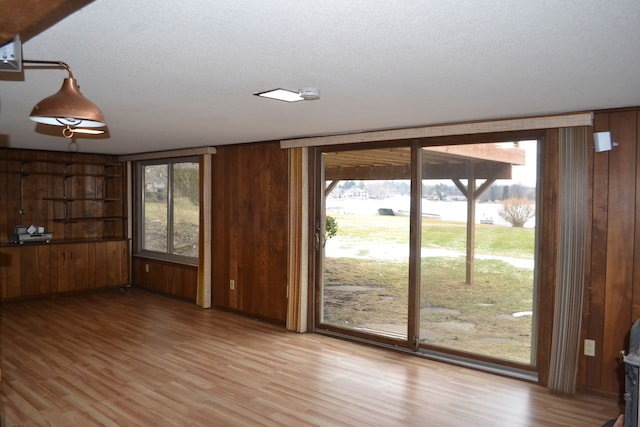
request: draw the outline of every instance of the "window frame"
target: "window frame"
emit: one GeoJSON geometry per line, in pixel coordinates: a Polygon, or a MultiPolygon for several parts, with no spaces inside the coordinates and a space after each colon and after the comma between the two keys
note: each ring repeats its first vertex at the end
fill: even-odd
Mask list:
{"type": "Polygon", "coordinates": [[[322,163],[322,153],[327,152],[361,150],[403,146],[403,141],[408,146],[413,144],[420,147],[473,144],[487,142],[507,142],[531,140],[537,140],[537,151],[536,218],[540,218],[540,223],[536,225],[536,243],[535,252],[536,264],[534,272],[534,295],[539,313],[533,318],[532,333],[536,335],[532,363],[526,364],[476,355],[450,349],[440,352],[420,346],[414,352],[422,356],[450,362],[515,377],[527,379],[545,384],[547,380],[551,342],[546,337],[550,335],[552,327],[548,317],[542,316],[542,308],[548,309],[549,305],[544,301],[552,301],[553,289],[543,277],[551,267],[539,258],[542,253],[549,252],[554,243],[544,238],[553,235],[542,236],[542,229],[548,227],[555,211],[549,208],[542,209],[543,204],[548,203],[552,194],[546,194],[557,180],[550,177],[550,173],[543,165],[553,164],[554,154],[558,149],[554,146],[556,129],[532,129],[530,130],[496,132],[467,135],[454,135],[417,139],[412,141],[396,140],[330,144],[320,144],[311,151],[309,166],[311,173],[309,188],[312,195],[310,220],[314,225],[309,233],[310,249],[310,260],[313,264],[313,280],[308,304],[314,310],[309,310],[308,321],[312,331],[319,333],[351,340],[367,342],[371,344],[403,349],[398,343],[380,336],[376,336],[333,326],[322,323],[318,310],[322,300],[320,287],[322,271],[322,256],[313,243],[324,207],[323,200],[325,179],[322,163]]]}
{"type": "MultiPolygon", "coordinates": [[[[173,196],[173,178],[174,170],[173,165],[183,163],[194,163],[198,165],[198,172],[200,175],[202,166],[198,156],[191,156],[189,157],[179,157],[158,159],[139,161],[137,165],[137,173],[136,186],[138,190],[137,200],[139,208],[136,217],[137,228],[136,243],[137,248],[136,255],[141,257],[166,261],[195,266],[199,266],[199,255],[193,257],[173,254],[174,213],[173,196]],[[146,249],[144,245],[145,237],[145,166],[167,165],[167,252],[162,252],[146,249]]],[[[199,210],[202,207],[199,200],[199,210]]],[[[201,226],[199,217],[199,231],[201,226]]]]}

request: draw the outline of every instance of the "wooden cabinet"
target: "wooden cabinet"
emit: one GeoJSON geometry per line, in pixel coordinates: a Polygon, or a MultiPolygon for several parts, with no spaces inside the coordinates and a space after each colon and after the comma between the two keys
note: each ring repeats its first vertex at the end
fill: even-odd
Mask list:
{"type": "Polygon", "coordinates": [[[92,283],[89,280],[89,272],[88,243],[81,243],[77,244],[69,244],[57,245],[57,277],[54,292],[65,292],[81,290],[90,288],[92,283]]]}
{"type": "Polygon", "coordinates": [[[34,245],[36,246],[18,247],[0,247],[0,298],[4,299],[48,294],[50,290],[50,277],[51,279],[49,258],[50,254],[50,247],[46,245],[34,245]]]}
{"type": "Polygon", "coordinates": [[[12,246],[0,247],[0,300],[51,294],[83,291],[101,288],[129,285],[129,242],[126,240],[93,242],[12,246]]]}
{"type": "Polygon", "coordinates": [[[108,287],[128,285],[129,281],[128,273],[129,269],[129,254],[128,241],[107,241],[101,242],[76,243],[57,245],[57,274],[54,292],[63,292],[80,291],[108,287]]]}
{"type": "Polygon", "coordinates": [[[0,300],[68,292],[86,291],[92,289],[129,284],[129,242],[126,238],[126,169],[116,156],[0,148],[0,300]],[[54,235],[50,244],[27,244],[16,246],[9,243],[16,225],[28,226],[32,224],[43,228],[54,235]]]}

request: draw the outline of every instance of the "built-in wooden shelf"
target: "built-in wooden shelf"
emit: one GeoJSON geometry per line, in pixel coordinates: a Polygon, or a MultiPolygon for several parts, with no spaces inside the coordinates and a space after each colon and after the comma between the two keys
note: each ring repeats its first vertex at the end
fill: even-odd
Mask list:
{"type": "Polygon", "coordinates": [[[94,198],[88,197],[45,197],[41,200],[60,202],[66,203],[78,201],[101,202],[106,202],[119,201],[119,198],[104,198],[98,197],[94,198]]]}
{"type": "Polygon", "coordinates": [[[110,217],[87,217],[65,218],[55,218],[52,220],[56,222],[67,223],[89,222],[100,221],[117,221],[124,220],[124,217],[114,216],[113,217],[109,216],[110,217]]]}

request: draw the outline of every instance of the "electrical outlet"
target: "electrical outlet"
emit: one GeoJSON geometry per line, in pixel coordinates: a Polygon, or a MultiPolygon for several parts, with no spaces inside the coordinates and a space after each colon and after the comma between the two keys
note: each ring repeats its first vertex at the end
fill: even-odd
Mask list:
{"type": "Polygon", "coordinates": [[[229,284],[230,290],[235,290],[235,281],[232,279],[231,279],[229,284]]]}
{"type": "Polygon", "coordinates": [[[148,273],[149,271],[149,264],[145,264],[145,272],[148,273]]]}
{"type": "Polygon", "coordinates": [[[589,356],[595,356],[595,340],[588,339],[584,339],[584,355],[589,356]]]}

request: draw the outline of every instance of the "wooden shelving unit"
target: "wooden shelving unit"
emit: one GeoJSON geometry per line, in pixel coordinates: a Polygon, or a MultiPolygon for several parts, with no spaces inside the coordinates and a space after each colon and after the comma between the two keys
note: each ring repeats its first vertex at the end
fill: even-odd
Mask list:
{"type": "MultiPolygon", "coordinates": [[[[122,221],[124,226],[124,220],[122,199],[123,167],[121,163],[108,161],[87,161],[71,159],[59,160],[38,160],[23,160],[20,166],[21,188],[24,184],[23,180],[31,176],[47,177],[53,181],[49,188],[50,194],[39,199],[62,207],[53,207],[54,216],[47,219],[51,222],[65,225],[92,222],[111,222],[122,221]]],[[[98,239],[122,237],[125,233],[111,231],[105,234],[104,227],[93,227],[89,230],[85,227],[83,236],[77,236],[73,230],[63,230],[65,238],[93,238],[98,239]]]]}
{"type": "Polygon", "coordinates": [[[126,233],[126,169],[114,156],[0,148],[0,188],[3,198],[0,202],[0,260],[6,260],[5,264],[0,264],[0,300],[113,286],[128,285],[130,264],[129,243],[126,233]],[[45,231],[54,234],[50,244],[38,243],[15,245],[9,242],[15,226],[31,224],[44,227],[45,231]]]}

